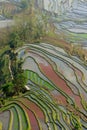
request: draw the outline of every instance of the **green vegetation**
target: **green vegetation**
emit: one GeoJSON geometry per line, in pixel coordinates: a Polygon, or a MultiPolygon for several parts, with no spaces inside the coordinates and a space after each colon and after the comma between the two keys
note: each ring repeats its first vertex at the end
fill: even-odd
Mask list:
{"type": "Polygon", "coordinates": [[[15,78],[10,82],[8,82],[2,86],[2,91],[4,95],[5,98],[6,96],[6,98],[10,96],[10,97],[14,95],[19,95],[20,92],[24,92],[23,93],[26,91],[25,86],[25,85],[27,82],[26,78],[23,73],[19,73],[19,72],[13,76],[15,76],[15,78]]]}
{"type": "Polygon", "coordinates": [[[11,108],[12,113],[14,116],[12,124],[12,129],[19,129],[19,120],[18,116],[19,116],[17,111],[15,107],[11,107],[10,110],[11,108]]]}
{"type": "Polygon", "coordinates": [[[32,81],[32,82],[45,89],[53,90],[54,89],[52,85],[43,79],[36,73],[32,71],[28,70],[27,71],[26,69],[25,74],[27,78],[28,79],[32,81]]]}
{"type": "Polygon", "coordinates": [[[24,73],[21,66],[22,64],[22,62],[17,60],[17,52],[16,54],[14,50],[16,47],[14,45],[15,44],[16,44],[16,39],[14,43],[14,44],[13,43],[11,44],[10,43],[10,50],[5,51],[1,56],[0,69],[1,73],[0,82],[0,86],[2,97],[5,97],[6,98],[10,96],[17,95],[20,93],[18,92],[25,92],[25,85],[27,82],[27,80],[25,76],[24,77],[24,73]],[[13,45],[12,47],[11,45],[13,44],[13,45]]]}
{"type": "MultiPolygon", "coordinates": [[[[17,95],[21,92],[25,92],[25,88],[24,87],[27,82],[27,80],[25,76],[21,66],[22,64],[22,62],[17,60],[17,54],[15,51],[17,48],[28,42],[29,43],[40,42],[41,39],[47,34],[48,34],[47,22],[49,18],[45,15],[40,13],[41,12],[34,10],[33,5],[28,8],[25,9],[22,13],[15,15],[14,19],[15,21],[15,25],[9,28],[4,29],[5,34],[3,36],[3,31],[1,31],[2,37],[2,39],[0,39],[0,43],[2,48],[3,48],[1,52],[2,52],[0,56],[0,72],[1,74],[0,79],[0,83],[1,95],[2,93],[4,97],[8,97],[10,96],[17,95]],[[2,47],[7,46],[7,48],[6,50],[2,47]]],[[[22,2],[23,6],[25,4],[23,0],[22,2]]]]}
{"type": "Polygon", "coordinates": [[[37,11],[32,8],[31,8],[27,10],[24,10],[26,11],[20,14],[22,15],[16,15],[15,18],[16,24],[14,33],[15,31],[16,33],[16,34],[19,40],[21,39],[21,41],[26,43],[27,42],[31,43],[38,42],[39,42],[41,38],[45,36],[47,33],[47,27],[46,29],[47,25],[47,21],[45,20],[47,20],[45,16],[41,14],[39,14],[41,13],[37,11]]]}
{"type": "MultiPolygon", "coordinates": [[[[60,63],[58,67],[53,65],[57,62],[56,58],[60,59],[65,63],[70,60],[65,59],[67,58],[71,58],[68,56],[65,58],[66,55],[64,55],[60,48],[60,56],[56,56],[58,55],[54,53],[56,51],[57,53],[57,49],[52,46],[48,46],[43,50],[44,52],[43,54],[41,50],[40,51],[36,51],[40,49],[41,45],[40,43],[40,46],[36,48],[35,46],[31,47],[31,45],[24,48],[21,47],[27,43],[37,43],[46,41],[46,43],[52,43],[61,47],[69,53],[67,54],[73,55],[77,55],[81,58],[80,59],[84,60],[85,56],[84,52],[81,47],[82,46],[76,46],[68,45],[64,42],[60,40],[59,41],[59,37],[55,32],[55,28],[52,23],[48,23],[50,18],[47,15],[35,10],[32,5],[27,7],[27,3],[23,0],[21,4],[24,11],[19,14],[15,15],[14,19],[15,21],[15,25],[5,31],[7,34],[1,39],[0,40],[1,47],[0,54],[0,103],[1,111],[10,111],[9,130],[11,129],[15,130],[16,129],[33,129],[29,127],[31,126],[30,122],[29,117],[31,120],[31,118],[28,112],[31,111],[34,115],[36,118],[37,122],[39,122],[41,126],[43,125],[47,126],[48,129],[52,129],[56,130],[59,129],[66,130],[64,129],[71,130],[82,130],[82,120],[86,123],[85,117],[85,112],[87,105],[83,99],[82,104],[76,101],[79,99],[79,101],[81,96],[78,92],[78,96],[74,93],[73,89],[78,86],[76,86],[72,87],[74,79],[73,81],[75,75],[72,76],[73,72],[72,74],[70,70],[72,68],[75,73],[74,67],[77,67],[73,61],[73,60],[67,63],[68,65],[65,66],[66,70],[62,69],[62,67],[59,67],[61,65],[60,63]],[[56,86],[53,84],[57,84],[56,81],[57,79],[53,81],[49,80],[50,76],[46,76],[45,72],[41,71],[41,69],[38,62],[38,69],[39,69],[41,73],[37,75],[37,68],[33,71],[25,69],[25,72],[22,68],[23,63],[25,60],[25,58],[28,58],[27,53],[30,54],[34,56],[33,54],[37,54],[35,58],[37,58],[41,57],[41,62],[42,66],[45,62],[42,61],[44,57],[44,61],[49,62],[56,75],[54,76],[59,75],[60,86],[56,85],[56,86]],[[69,82],[71,83],[72,91],[69,88],[69,91],[65,91],[65,87],[61,87],[67,85],[68,81],[69,82]],[[44,116],[40,114],[36,107],[34,111],[33,109],[33,105],[34,104],[38,106],[41,110],[44,115],[44,116]],[[27,91],[25,87],[26,84],[29,79],[30,91],[26,92],[27,91]],[[18,56],[22,54],[22,51],[24,54],[23,61],[18,59],[18,56]],[[50,53],[47,53],[47,58],[45,53],[48,50],[44,50],[46,49],[51,49],[50,53]],[[66,76],[68,77],[64,78],[63,79],[64,75],[63,71],[67,73],[66,76]],[[69,78],[68,73],[72,78],[70,81],[66,78],[69,78]],[[51,55],[53,59],[55,54],[55,61],[52,61],[51,57],[51,55]],[[74,107],[76,102],[79,109],[78,108],[78,111],[76,107],[74,107]],[[19,50],[21,54],[18,55],[19,52],[17,50],[19,46],[20,48],[19,50]],[[59,69],[60,69],[61,73],[57,73],[58,68],[59,69]],[[44,75],[39,75],[42,73],[44,75]],[[61,77],[62,79],[61,81],[60,79],[61,77]],[[37,109],[37,113],[36,115],[36,111],[37,109]],[[30,100],[30,102],[27,101],[30,100]],[[52,50],[52,55],[51,53],[52,50]],[[17,124],[16,122],[17,119],[17,124]]],[[[46,64],[47,68],[46,66],[47,71],[50,75],[51,72],[50,67],[48,70],[49,64],[46,64]]],[[[2,130],[2,122],[0,122],[0,126],[2,130]]],[[[79,73],[79,70],[77,75],[81,78],[81,77],[79,73]]],[[[86,95],[84,89],[82,92],[84,91],[82,94],[86,95]]],[[[74,85],[77,85],[78,79],[76,79],[76,84],[74,85]]],[[[83,72],[87,69],[83,68],[83,72]]],[[[43,128],[40,129],[44,129],[44,126],[43,128]]],[[[42,44],[45,45],[47,44],[42,44]]]]}
{"type": "Polygon", "coordinates": [[[73,117],[72,121],[73,119],[73,123],[74,127],[73,130],[82,130],[82,127],[79,117],[78,117],[75,115],[71,116],[73,117]]]}

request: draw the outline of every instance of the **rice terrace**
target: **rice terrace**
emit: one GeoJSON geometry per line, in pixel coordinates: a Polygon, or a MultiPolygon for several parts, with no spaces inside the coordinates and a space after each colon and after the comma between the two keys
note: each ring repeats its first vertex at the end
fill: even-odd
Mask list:
{"type": "MultiPolygon", "coordinates": [[[[27,5],[23,3],[22,4],[18,1],[14,1],[15,5],[21,8],[21,11],[15,13],[13,17],[7,14],[2,15],[13,20],[16,19],[17,24],[13,25],[13,24],[7,28],[3,26],[0,31],[0,76],[0,130],[87,130],[87,59],[86,38],[86,34],[84,34],[73,32],[73,35],[71,35],[71,32],[59,28],[59,24],[58,22],[54,28],[54,26],[57,21],[53,19],[57,12],[51,12],[51,18],[44,17],[39,13],[39,18],[37,17],[38,11],[35,15],[34,8],[32,12],[31,3],[29,7],[26,7],[27,5]],[[81,36],[81,43],[75,45],[75,41],[79,40],[79,36],[81,36]],[[83,34],[85,38],[83,42],[83,34]],[[49,26],[47,22],[50,22],[49,26]],[[69,41],[73,39],[73,42],[69,41]]],[[[40,8],[40,11],[43,10],[38,3],[39,1],[36,2],[32,0],[34,4],[35,8],[40,8]]],[[[47,10],[47,16],[51,11],[46,8],[47,3],[45,3],[44,8],[45,14],[47,10]]],[[[57,17],[61,22],[62,16],[58,14],[57,17]]],[[[84,5],[83,4],[82,0],[80,0],[80,5],[84,5]]],[[[50,6],[54,5],[50,1],[50,6]]],[[[72,1],[72,6],[75,6],[72,1]]],[[[46,2],[45,0],[42,1],[46,2]]],[[[54,1],[57,2],[57,0],[54,1]]]]}

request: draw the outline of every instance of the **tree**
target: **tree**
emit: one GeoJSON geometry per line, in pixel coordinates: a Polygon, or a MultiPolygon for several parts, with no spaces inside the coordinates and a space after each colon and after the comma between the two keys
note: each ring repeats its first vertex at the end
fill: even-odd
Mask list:
{"type": "Polygon", "coordinates": [[[27,80],[23,72],[15,74],[14,80],[13,81],[15,94],[17,95],[21,92],[25,92],[26,88],[25,90],[25,86],[27,82],[27,80]]]}
{"type": "Polygon", "coordinates": [[[14,79],[12,81],[8,82],[2,86],[2,90],[5,96],[8,97],[15,95],[19,95],[20,92],[24,92],[22,93],[26,92],[26,90],[25,86],[27,82],[27,79],[25,75],[24,74],[23,70],[20,69],[15,71],[17,72],[14,74],[14,79]]]}
{"type": "Polygon", "coordinates": [[[47,32],[48,28],[48,24],[47,23],[49,18],[47,17],[45,16],[47,15],[43,15],[38,11],[36,10],[32,7],[26,10],[22,13],[20,15],[16,15],[14,19],[16,24],[15,27],[15,29],[19,36],[19,39],[21,39],[21,41],[28,42],[32,43],[33,42],[37,42],[35,41],[40,40],[40,38],[44,36],[47,32]]]}
{"type": "Polygon", "coordinates": [[[74,130],[82,130],[81,125],[78,123],[76,123],[73,129],[74,130]]]}
{"type": "Polygon", "coordinates": [[[18,45],[20,41],[20,38],[18,32],[15,31],[11,33],[10,36],[10,41],[9,42],[10,48],[14,49],[17,48],[18,45]]]}
{"type": "Polygon", "coordinates": [[[2,90],[4,94],[6,97],[13,96],[14,92],[14,84],[11,82],[9,82],[7,83],[2,86],[2,90]]]}
{"type": "Polygon", "coordinates": [[[20,4],[21,2],[21,8],[24,9],[29,8],[27,7],[31,4],[31,0],[21,0],[20,4]]]}

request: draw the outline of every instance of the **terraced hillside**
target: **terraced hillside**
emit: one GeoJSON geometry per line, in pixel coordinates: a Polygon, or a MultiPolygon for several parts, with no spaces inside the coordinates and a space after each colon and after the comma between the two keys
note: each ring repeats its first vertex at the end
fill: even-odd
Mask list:
{"type": "Polygon", "coordinates": [[[24,61],[22,67],[25,70],[25,74],[28,79],[28,82],[27,87],[29,87],[29,90],[25,94],[21,96],[21,95],[17,98],[12,99],[8,101],[3,109],[1,109],[0,116],[0,123],[3,128],[3,130],[87,130],[87,68],[82,61],[78,58],[74,56],[70,57],[63,49],[48,44],[42,43],[40,44],[30,44],[18,49],[18,59],[21,59],[20,58],[24,61]]]}

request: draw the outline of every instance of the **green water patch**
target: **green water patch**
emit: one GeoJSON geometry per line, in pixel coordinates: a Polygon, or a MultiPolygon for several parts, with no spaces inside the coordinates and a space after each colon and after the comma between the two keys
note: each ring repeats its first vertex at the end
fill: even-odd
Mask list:
{"type": "Polygon", "coordinates": [[[16,105],[15,106],[19,116],[19,121],[20,125],[19,123],[20,127],[24,130],[27,130],[28,126],[27,121],[25,114],[23,110],[20,106],[16,105]]]}
{"type": "Polygon", "coordinates": [[[87,39],[87,34],[85,33],[77,33],[69,32],[69,36],[70,36],[76,37],[81,38],[79,37],[87,39]]]}
{"type": "MultiPolygon", "coordinates": [[[[47,82],[44,82],[44,80],[39,77],[38,80],[36,78],[38,75],[34,72],[30,71],[28,75],[28,72],[25,71],[25,74],[29,80],[30,79],[32,82],[36,83],[37,85],[42,86],[46,85],[46,88],[47,88],[47,86],[50,87],[50,88],[55,89],[56,88],[58,90],[58,88],[56,86],[53,85],[53,87],[50,86],[47,82]],[[36,80],[37,80],[37,81],[36,80]],[[38,81],[38,82],[37,81],[38,81]]],[[[65,97],[67,97],[68,100],[67,100],[70,104],[72,104],[72,101],[70,101],[71,100],[69,96],[64,93],[63,91],[59,90],[59,93],[61,91],[61,92],[65,97]],[[70,99],[70,100],[69,99],[70,99]],[[70,101],[70,102],[69,101],[70,101]]],[[[44,88],[45,88],[45,87],[44,88]]],[[[50,89],[51,90],[51,89],[50,89]]]]}
{"type": "MultiPolygon", "coordinates": [[[[19,130],[20,129],[19,126],[19,120],[17,111],[15,107],[11,107],[10,109],[11,109],[13,117],[12,128],[8,129],[11,130],[11,129],[14,130],[19,130]]],[[[10,121],[9,124],[10,126],[10,121]]]]}
{"type": "Polygon", "coordinates": [[[40,86],[41,87],[48,88],[49,90],[53,90],[54,89],[52,85],[49,84],[51,83],[49,83],[40,77],[37,73],[30,70],[26,70],[25,73],[25,74],[28,79],[29,80],[30,80],[34,83],[40,86]]]}

